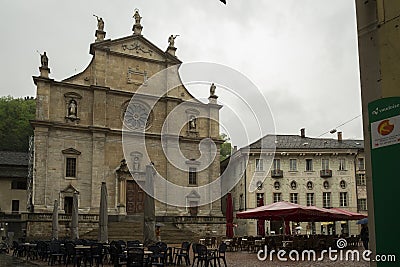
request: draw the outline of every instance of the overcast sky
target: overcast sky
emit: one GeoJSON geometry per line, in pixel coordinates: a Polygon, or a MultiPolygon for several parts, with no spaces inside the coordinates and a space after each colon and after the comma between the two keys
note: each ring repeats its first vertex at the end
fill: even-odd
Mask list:
{"type": "MultiPolygon", "coordinates": [[[[33,1],[7,0],[0,3],[1,65],[0,96],[11,95],[15,97],[36,96],[32,76],[37,76],[40,59],[39,52],[46,51],[49,58],[50,78],[61,80],[82,71],[90,63],[89,45],[94,41],[97,22],[93,14],[99,15],[105,22],[106,39],[115,39],[132,34],[134,8],[138,8],[142,17],[143,35],[161,49],[166,50],[168,35],[173,34],[181,35],[175,40],[176,56],[184,62],[203,61],[223,64],[244,74],[260,89],[269,103],[274,117],[277,134],[299,134],[300,128],[306,128],[307,136],[316,137],[361,114],[361,106],[358,61],[357,38],[354,1],[348,0],[323,1],[319,0],[228,0],[227,6],[216,0],[165,0],[109,1],[103,0],[67,1],[39,0],[33,1]]],[[[362,119],[360,117],[339,128],[345,138],[362,138],[362,119]]],[[[337,137],[328,133],[322,137],[332,138],[337,137]]],[[[238,140],[238,146],[244,145],[238,140]]],[[[222,111],[221,120],[225,119],[222,111]]]]}

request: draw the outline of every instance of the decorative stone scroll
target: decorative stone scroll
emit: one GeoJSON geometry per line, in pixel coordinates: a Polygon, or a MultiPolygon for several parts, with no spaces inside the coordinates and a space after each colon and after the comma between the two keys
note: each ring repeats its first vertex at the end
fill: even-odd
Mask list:
{"type": "Polygon", "coordinates": [[[143,46],[138,42],[137,41],[131,44],[124,44],[123,43],[122,48],[125,52],[125,50],[130,50],[136,52],[138,54],[142,53],[146,54],[150,54],[148,55],[152,56],[153,52],[154,51],[143,46]]]}

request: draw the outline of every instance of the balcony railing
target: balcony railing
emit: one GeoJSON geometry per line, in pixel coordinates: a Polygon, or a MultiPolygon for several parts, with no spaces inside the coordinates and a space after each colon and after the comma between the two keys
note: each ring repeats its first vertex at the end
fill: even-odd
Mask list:
{"type": "Polygon", "coordinates": [[[224,224],[226,223],[226,219],[225,217],[209,216],[178,216],[176,217],[175,218],[175,223],[178,224],[190,223],[203,224],[215,223],[218,224],[224,224]]]}
{"type": "Polygon", "coordinates": [[[283,176],[283,170],[271,170],[271,177],[274,178],[282,178],[283,176]]]}
{"type": "Polygon", "coordinates": [[[325,170],[321,170],[320,173],[320,177],[325,178],[332,177],[332,170],[327,169],[325,170]]]}

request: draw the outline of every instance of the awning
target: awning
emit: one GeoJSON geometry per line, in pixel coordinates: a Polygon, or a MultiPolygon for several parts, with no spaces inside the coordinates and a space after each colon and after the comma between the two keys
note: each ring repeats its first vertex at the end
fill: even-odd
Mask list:
{"type": "Polygon", "coordinates": [[[282,221],[307,222],[312,221],[316,222],[337,221],[348,220],[352,220],[351,216],[345,213],[340,212],[336,210],[330,209],[319,208],[314,206],[304,206],[284,201],[282,201],[259,207],[249,210],[237,213],[236,217],[240,219],[263,219],[273,221],[282,221]]]}

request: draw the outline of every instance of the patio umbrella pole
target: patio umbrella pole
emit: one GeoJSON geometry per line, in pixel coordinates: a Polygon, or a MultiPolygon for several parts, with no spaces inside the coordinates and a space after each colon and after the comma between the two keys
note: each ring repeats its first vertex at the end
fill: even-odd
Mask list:
{"type": "Polygon", "coordinates": [[[58,226],[59,228],[58,221],[58,202],[56,199],[54,202],[54,205],[52,217],[52,239],[54,240],[58,240],[58,226]]]}
{"type": "Polygon", "coordinates": [[[106,183],[102,181],[101,190],[100,202],[99,221],[99,234],[98,238],[99,242],[103,243],[107,243],[108,241],[108,211],[107,194],[108,196],[107,190],[106,183]]]}
{"type": "Polygon", "coordinates": [[[157,241],[155,233],[155,220],[156,222],[155,213],[155,205],[153,196],[154,194],[154,179],[153,179],[155,171],[152,164],[146,165],[146,190],[144,204],[144,245],[147,246],[156,243],[157,241]]]}
{"type": "Polygon", "coordinates": [[[71,239],[79,239],[78,224],[78,194],[79,193],[75,192],[73,194],[73,206],[72,215],[71,230],[72,234],[71,239]]]}

